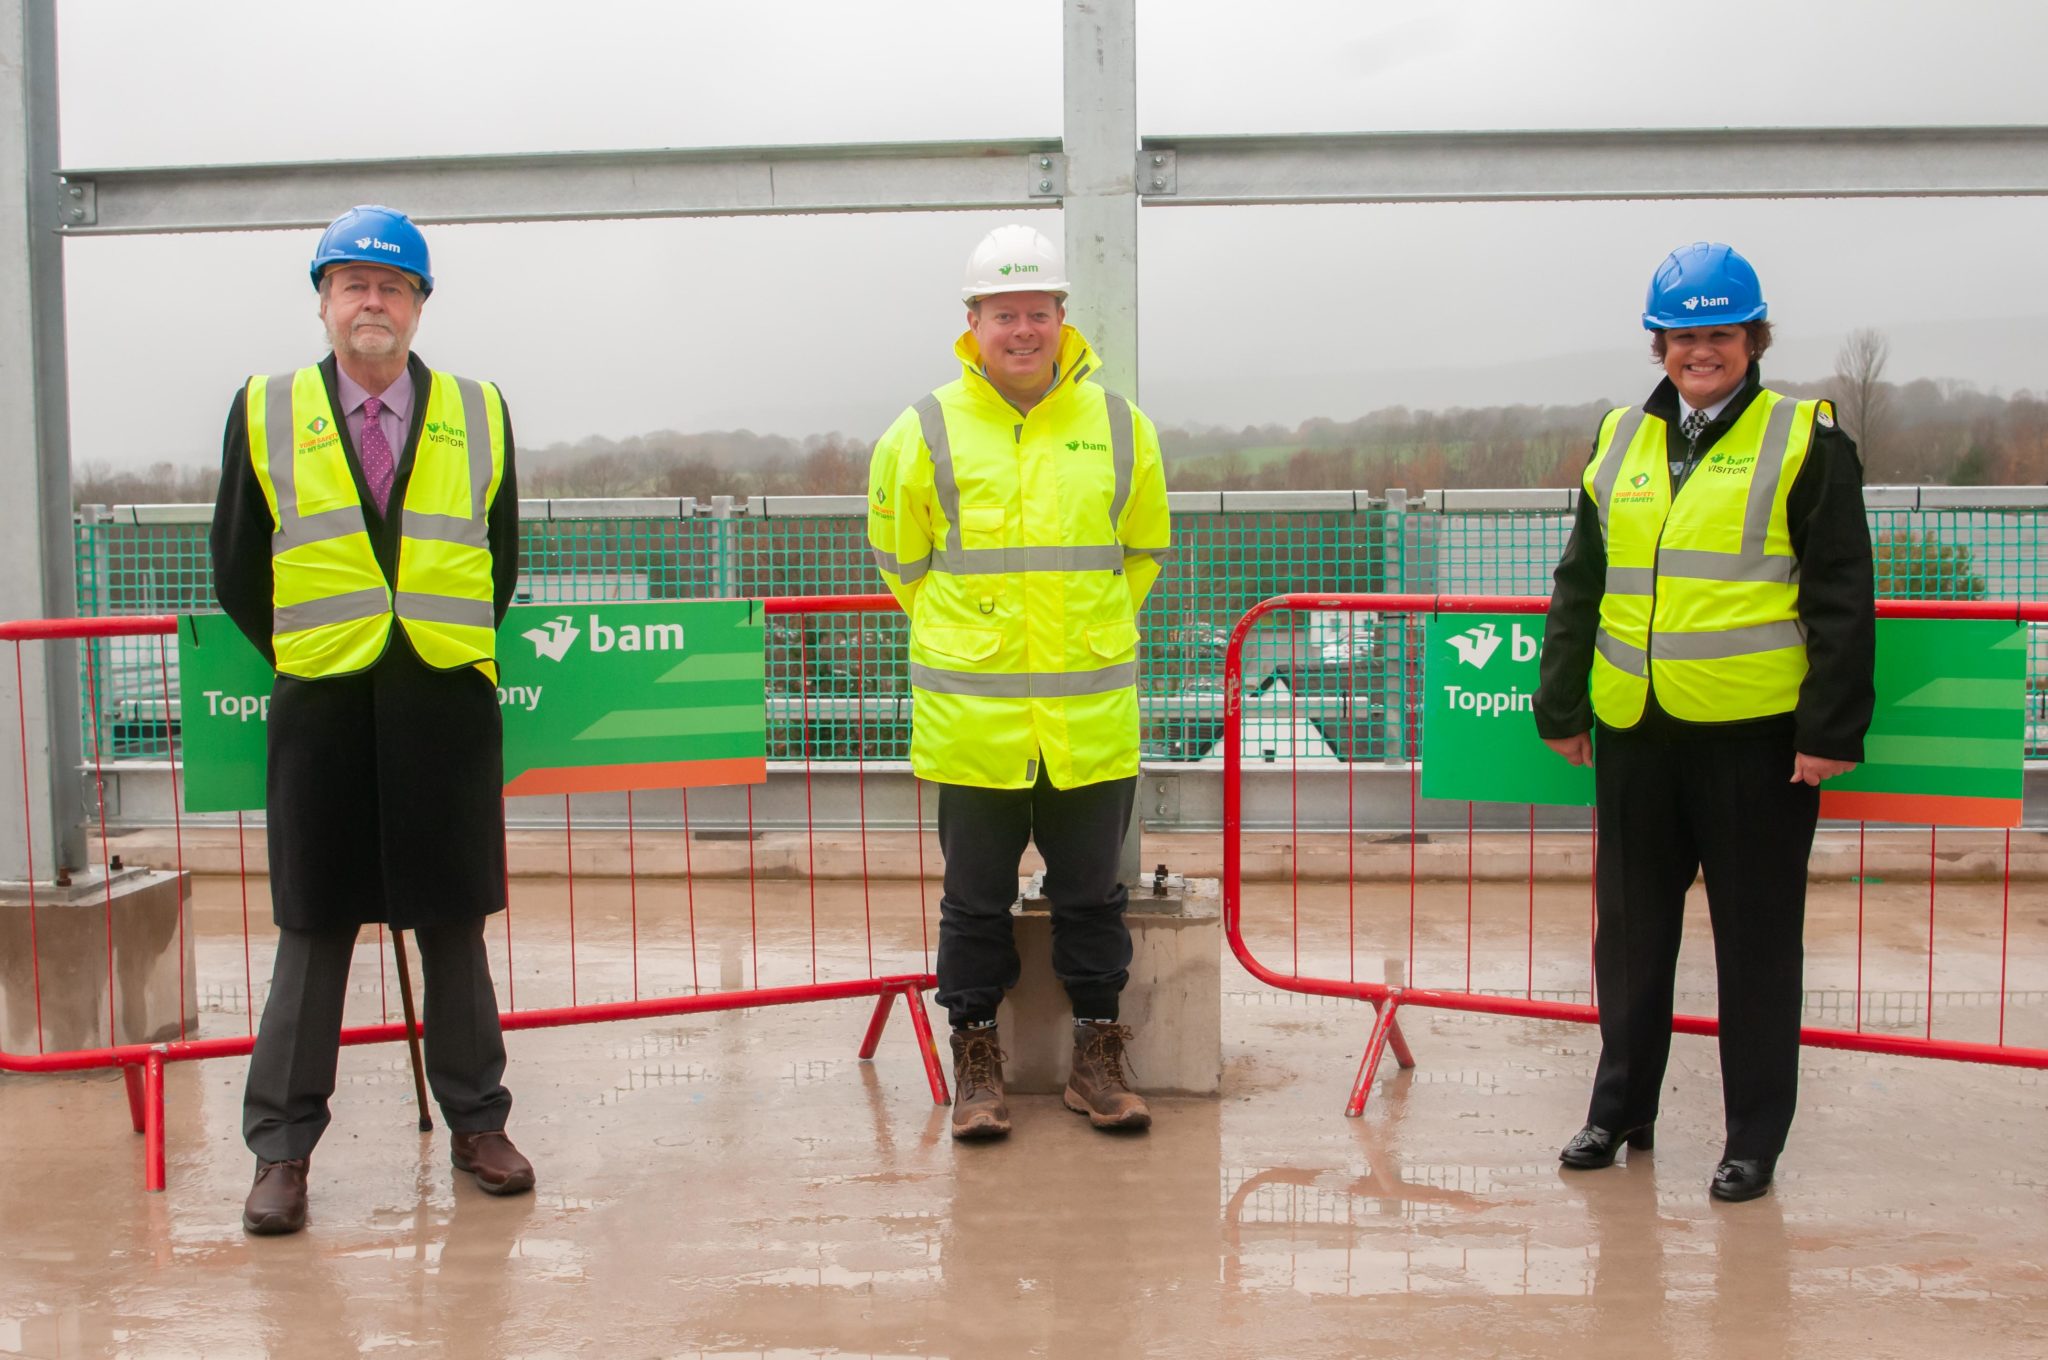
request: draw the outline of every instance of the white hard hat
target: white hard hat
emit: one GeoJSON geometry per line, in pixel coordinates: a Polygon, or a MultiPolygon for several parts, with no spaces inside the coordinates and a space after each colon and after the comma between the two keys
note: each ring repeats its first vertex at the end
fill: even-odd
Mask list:
{"type": "Polygon", "coordinates": [[[1069,288],[1062,248],[1033,228],[1019,223],[996,227],[983,238],[967,260],[961,298],[969,302],[1002,292],[1041,291],[1064,297],[1069,288]]]}

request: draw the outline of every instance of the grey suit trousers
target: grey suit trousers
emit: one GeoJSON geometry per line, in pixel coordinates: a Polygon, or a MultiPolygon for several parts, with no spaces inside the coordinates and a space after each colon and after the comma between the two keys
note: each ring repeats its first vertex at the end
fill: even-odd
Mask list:
{"type": "MultiPolygon", "coordinates": [[[[244,1103],[244,1134],[247,1145],[262,1161],[308,1158],[330,1121],[329,1102],[335,1088],[341,1027],[350,965],[359,926],[318,931],[281,930],[270,991],[252,1055],[244,1103]]],[[[419,948],[424,999],[421,1018],[426,1076],[446,1123],[452,1131],[471,1133],[503,1129],[512,1100],[502,1081],[506,1057],[483,937],[485,917],[412,931],[419,948]]]]}

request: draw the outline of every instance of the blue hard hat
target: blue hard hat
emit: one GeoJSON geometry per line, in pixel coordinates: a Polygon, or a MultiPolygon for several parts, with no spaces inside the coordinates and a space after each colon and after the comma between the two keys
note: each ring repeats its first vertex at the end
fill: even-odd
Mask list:
{"type": "Polygon", "coordinates": [[[428,248],[422,233],[405,213],[379,205],[357,205],[338,217],[326,228],[310,267],[311,278],[316,289],[326,268],[339,263],[370,263],[400,270],[417,277],[423,296],[432,294],[433,285],[428,248]]]}
{"type": "Polygon", "coordinates": [[[1723,243],[1697,242],[1673,251],[1657,270],[1650,284],[1642,320],[1646,330],[1663,330],[1710,325],[1738,324],[1766,318],[1768,310],[1755,269],[1740,253],[1723,243]]]}

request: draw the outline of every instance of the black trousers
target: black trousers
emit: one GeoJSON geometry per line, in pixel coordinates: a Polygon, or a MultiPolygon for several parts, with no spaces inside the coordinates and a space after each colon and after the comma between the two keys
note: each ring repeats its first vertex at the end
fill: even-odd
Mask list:
{"type": "Polygon", "coordinates": [[[1701,739],[1676,739],[1600,728],[1595,763],[1598,818],[1596,971],[1602,1047],[1588,1121],[1619,1131],[1654,1120],[1670,1047],[1674,986],[1686,894],[1696,874],[1703,870],[1715,948],[1727,1157],[1774,1159],[1784,1146],[1795,1108],[1802,1004],[1803,926],[1808,864],[1818,813],[1818,789],[1790,781],[1794,752],[1788,724],[1758,733],[1701,739]]]}
{"type": "MultiPolygon", "coordinates": [[[[263,1161],[308,1158],[330,1121],[329,1102],[336,1084],[339,1040],[350,965],[359,926],[315,931],[281,929],[271,987],[252,1056],[244,1102],[244,1133],[247,1146],[263,1161]]],[[[483,937],[485,917],[413,930],[420,958],[424,999],[421,1019],[426,1077],[449,1129],[473,1134],[504,1128],[512,1098],[501,1082],[506,1057],[483,937]]]]}
{"type": "Polygon", "coordinates": [[[1118,877],[1118,863],[1135,796],[1135,776],[1061,790],[1051,786],[1042,769],[1034,788],[1007,790],[940,784],[937,821],[945,864],[937,962],[937,998],[955,1026],[994,1020],[1002,996],[1020,977],[1010,909],[1017,899],[1020,860],[1028,843],[1036,842],[1047,867],[1043,889],[1052,911],[1054,973],[1066,988],[1075,1016],[1115,1020],[1133,951],[1124,912],[1129,893],[1118,877]]]}

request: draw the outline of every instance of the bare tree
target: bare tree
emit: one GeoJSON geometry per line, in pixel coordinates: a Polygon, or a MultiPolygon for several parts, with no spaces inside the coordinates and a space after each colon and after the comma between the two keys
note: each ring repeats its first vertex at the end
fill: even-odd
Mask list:
{"type": "Polygon", "coordinates": [[[1834,380],[1835,398],[1845,430],[1856,439],[1866,468],[1876,465],[1880,448],[1888,439],[1891,390],[1882,380],[1889,353],[1889,340],[1882,331],[1872,328],[1860,328],[1849,333],[1836,355],[1834,380]]]}

